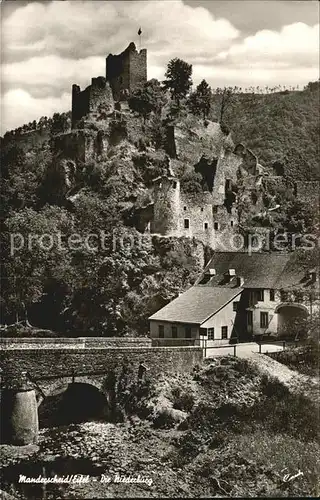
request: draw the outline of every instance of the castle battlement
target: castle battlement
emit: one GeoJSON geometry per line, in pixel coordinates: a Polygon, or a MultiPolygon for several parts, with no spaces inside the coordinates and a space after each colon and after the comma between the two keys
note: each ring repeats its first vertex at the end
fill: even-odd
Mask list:
{"type": "Polygon", "coordinates": [[[138,52],[134,43],[132,41],[123,52],[118,55],[109,54],[106,60],[106,76],[100,76],[93,78],[90,85],[81,91],[79,85],[75,84],[72,87],[72,128],[76,128],[79,121],[84,117],[92,113],[108,113],[113,111],[115,102],[123,100],[127,100],[131,93],[144,85],[147,81],[147,50],[143,49],[138,52]]]}

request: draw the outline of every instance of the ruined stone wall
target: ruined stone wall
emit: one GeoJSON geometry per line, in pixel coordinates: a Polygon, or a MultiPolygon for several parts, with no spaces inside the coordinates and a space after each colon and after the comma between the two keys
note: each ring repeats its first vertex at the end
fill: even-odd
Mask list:
{"type": "Polygon", "coordinates": [[[14,134],[14,142],[20,146],[25,152],[30,151],[36,148],[40,148],[44,146],[49,143],[51,133],[49,127],[39,130],[35,130],[29,131],[25,133],[19,134],[14,134]]]}
{"type": "Polygon", "coordinates": [[[97,133],[93,131],[81,130],[74,130],[69,133],[59,134],[53,138],[53,155],[60,155],[64,158],[68,158],[78,163],[84,163],[95,156],[96,152],[96,139],[97,133]]]}
{"type": "Polygon", "coordinates": [[[72,87],[72,128],[75,128],[77,123],[81,118],[89,113],[90,105],[89,107],[90,97],[90,86],[85,89],[86,90],[81,91],[78,85],[74,84],[72,87]]]}
{"type": "Polygon", "coordinates": [[[72,85],[72,128],[76,128],[78,123],[81,118],[88,115],[89,113],[98,115],[103,112],[108,113],[112,112],[114,106],[111,88],[105,78],[100,76],[96,78],[92,78],[92,84],[82,91],[78,85],[72,85]]]}
{"type": "Polygon", "coordinates": [[[213,193],[213,200],[215,205],[223,205],[225,198],[226,192],[230,189],[232,184],[237,184],[237,173],[240,166],[242,162],[242,158],[230,152],[226,152],[222,151],[218,160],[216,167],[216,171],[214,179],[213,188],[212,195],[213,193]],[[227,186],[230,184],[230,187],[227,186]]]}
{"type": "Polygon", "coordinates": [[[53,155],[60,155],[65,158],[69,158],[76,162],[85,162],[85,136],[84,131],[74,131],[64,134],[59,134],[53,138],[53,155]]]}
{"type": "Polygon", "coordinates": [[[210,121],[206,128],[202,123],[197,122],[195,123],[181,123],[174,125],[174,145],[170,146],[175,149],[176,154],[180,161],[193,165],[197,164],[202,156],[209,158],[218,158],[221,150],[223,133],[222,135],[219,125],[210,121]]]}
{"type": "Polygon", "coordinates": [[[89,108],[90,113],[94,112],[98,112],[100,109],[110,113],[113,109],[113,100],[111,87],[104,77],[92,78],[92,82],[90,87],[89,108]]]}
{"type": "Polygon", "coordinates": [[[226,180],[224,168],[224,162],[222,157],[220,156],[217,163],[216,168],[215,176],[214,177],[212,193],[214,206],[215,205],[223,205],[225,197],[225,186],[226,180]]]}
{"type": "Polygon", "coordinates": [[[165,141],[164,148],[166,152],[169,156],[170,158],[175,159],[177,156],[176,144],[175,139],[175,130],[173,125],[171,126],[167,126],[166,128],[165,141]]]}

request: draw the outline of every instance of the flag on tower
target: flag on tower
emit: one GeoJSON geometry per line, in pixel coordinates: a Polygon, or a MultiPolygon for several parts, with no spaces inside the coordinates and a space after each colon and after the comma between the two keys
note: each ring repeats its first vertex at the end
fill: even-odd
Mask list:
{"type": "Polygon", "coordinates": [[[138,35],[141,35],[142,33],[141,26],[138,31],[138,35]]]}

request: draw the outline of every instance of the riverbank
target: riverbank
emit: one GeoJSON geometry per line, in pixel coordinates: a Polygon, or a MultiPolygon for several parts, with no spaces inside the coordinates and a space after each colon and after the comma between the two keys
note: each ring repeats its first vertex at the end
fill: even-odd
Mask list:
{"type": "Polygon", "coordinates": [[[90,422],[41,429],[38,448],[1,446],[2,488],[19,499],[55,500],[60,499],[118,498],[193,497],[223,496],[227,497],[248,496],[266,497],[317,496],[320,465],[316,427],[317,410],[303,395],[293,394],[282,384],[262,374],[246,360],[226,357],[207,361],[192,374],[163,376],[128,413],[124,421],[116,423],[90,422]],[[83,477],[83,481],[70,481],[63,484],[18,483],[20,474],[26,477],[83,477]]]}

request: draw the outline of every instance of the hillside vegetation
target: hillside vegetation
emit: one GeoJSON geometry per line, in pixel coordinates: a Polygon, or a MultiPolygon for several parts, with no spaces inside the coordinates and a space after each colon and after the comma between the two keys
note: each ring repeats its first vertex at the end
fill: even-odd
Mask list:
{"type": "Polygon", "coordinates": [[[247,144],[258,156],[260,163],[268,167],[272,167],[276,163],[283,165],[285,174],[293,180],[311,180],[320,178],[319,161],[320,146],[319,95],[319,86],[311,86],[302,91],[285,91],[268,94],[235,94],[225,114],[225,121],[230,127],[235,141],[247,144]]]}
{"type": "MultiPolygon", "coordinates": [[[[190,239],[164,238],[142,234],[145,229],[144,214],[148,215],[152,202],[149,194],[153,179],[168,172],[164,124],[175,123],[182,147],[177,159],[172,160],[171,165],[185,190],[195,195],[203,189],[200,175],[196,173],[195,167],[203,155],[214,156],[222,145],[231,149],[236,141],[243,141],[258,154],[260,162],[271,172],[277,162],[284,165],[284,173],[290,179],[313,179],[317,177],[316,159],[318,143],[316,136],[319,126],[317,107],[318,85],[300,92],[234,95],[225,111],[224,121],[232,130],[232,134],[226,133],[226,125],[214,123],[219,113],[219,96],[214,97],[211,112],[206,106],[201,112],[206,116],[209,112],[211,121],[204,121],[190,106],[188,99],[181,99],[178,105],[159,89],[159,84],[153,81],[147,85],[151,101],[140,111],[129,110],[124,123],[110,123],[110,146],[107,153],[80,165],[64,159],[52,150],[53,137],[67,131],[70,126],[70,115],[54,115],[53,119],[43,118],[27,127],[22,127],[14,134],[7,134],[1,142],[3,183],[1,192],[3,232],[1,238],[3,256],[1,300],[2,324],[18,322],[71,335],[145,335],[148,331],[148,316],[193,284],[211,253],[203,244],[190,239]],[[76,247],[71,250],[64,245],[67,238],[77,235],[83,242],[87,237],[96,243],[91,234],[100,236],[98,248],[76,247]],[[168,115],[160,120],[159,111],[168,115]],[[13,242],[17,248],[12,252],[13,242]],[[39,237],[44,245],[39,246],[39,237]]],[[[273,188],[265,201],[273,196],[282,203],[281,211],[274,216],[271,227],[307,231],[313,228],[315,208],[295,201],[291,191],[282,184],[273,188]]],[[[87,120],[85,134],[105,128],[104,121],[87,120]]],[[[251,221],[253,225],[269,225],[270,221],[251,221]]],[[[208,98],[208,88],[203,84],[203,90],[208,98]]]]}

